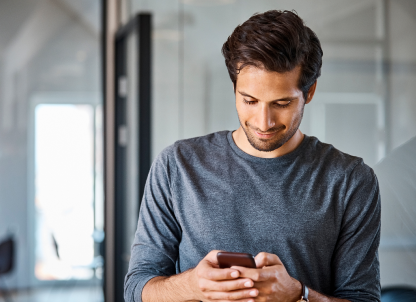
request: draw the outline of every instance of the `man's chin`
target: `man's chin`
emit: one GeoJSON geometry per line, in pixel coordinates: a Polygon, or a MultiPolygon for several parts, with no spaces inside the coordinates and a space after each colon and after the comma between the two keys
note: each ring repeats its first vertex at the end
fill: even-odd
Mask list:
{"type": "Polygon", "coordinates": [[[266,152],[270,152],[275,150],[281,147],[285,142],[281,139],[274,140],[268,139],[262,139],[250,137],[247,137],[249,142],[253,148],[254,148],[259,151],[266,152]]]}

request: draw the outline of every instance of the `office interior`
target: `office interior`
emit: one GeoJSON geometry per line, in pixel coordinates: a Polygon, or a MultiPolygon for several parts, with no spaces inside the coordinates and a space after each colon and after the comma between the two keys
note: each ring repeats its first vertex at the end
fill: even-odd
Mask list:
{"type": "Polygon", "coordinates": [[[275,9],[295,10],[320,39],[324,53],[322,72],[313,101],[306,108],[300,130],[347,153],[362,157],[365,163],[374,169],[379,180],[382,206],[382,227],[379,254],[382,289],[395,287],[416,288],[416,140],[416,2],[411,0],[136,0],[1,0],[0,9],[0,242],[13,241],[13,253],[9,258],[0,253],[0,284],[0,301],[94,301],[123,301],[122,290],[139,213],[140,197],[148,168],[158,153],[175,141],[223,130],[235,130],[239,126],[232,87],[220,49],[234,28],[255,13],[275,9]]]}

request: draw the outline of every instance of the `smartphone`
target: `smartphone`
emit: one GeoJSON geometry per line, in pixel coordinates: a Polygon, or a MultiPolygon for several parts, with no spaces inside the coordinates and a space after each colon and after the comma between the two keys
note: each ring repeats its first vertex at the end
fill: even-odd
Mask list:
{"type": "Polygon", "coordinates": [[[232,266],[240,266],[250,268],[256,268],[256,266],[254,258],[251,254],[246,253],[224,252],[218,252],[217,254],[217,258],[219,265],[220,268],[229,268],[232,266]]]}

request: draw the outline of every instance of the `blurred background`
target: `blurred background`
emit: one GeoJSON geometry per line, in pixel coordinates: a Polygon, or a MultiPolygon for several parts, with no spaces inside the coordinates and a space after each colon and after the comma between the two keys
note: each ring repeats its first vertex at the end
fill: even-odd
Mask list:
{"type": "Polygon", "coordinates": [[[221,130],[238,129],[233,90],[220,49],[234,28],[255,13],[275,9],[295,10],[320,39],[324,53],[322,72],[314,99],[306,108],[300,130],[348,153],[362,157],[376,172],[379,179],[382,199],[382,232],[379,252],[382,288],[387,289],[395,286],[416,287],[416,34],[416,1],[410,0],[155,0],[1,0],[0,5],[0,219],[0,289],[0,301],[123,301],[122,289],[139,212],[142,189],[150,163],[162,149],[180,139],[198,136],[221,130]]]}

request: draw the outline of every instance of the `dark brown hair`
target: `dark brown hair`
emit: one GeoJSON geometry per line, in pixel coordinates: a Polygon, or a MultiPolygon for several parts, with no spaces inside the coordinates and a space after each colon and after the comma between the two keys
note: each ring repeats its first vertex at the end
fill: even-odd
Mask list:
{"type": "Polygon", "coordinates": [[[235,88],[238,74],[240,70],[249,65],[268,70],[282,73],[290,71],[300,65],[301,67],[301,73],[298,85],[306,101],[308,92],[310,88],[315,82],[320,75],[321,71],[323,53],[321,47],[319,39],[313,31],[305,25],[302,19],[293,11],[271,10],[261,14],[255,14],[242,24],[236,27],[222,47],[222,51],[229,74],[235,88]]]}

